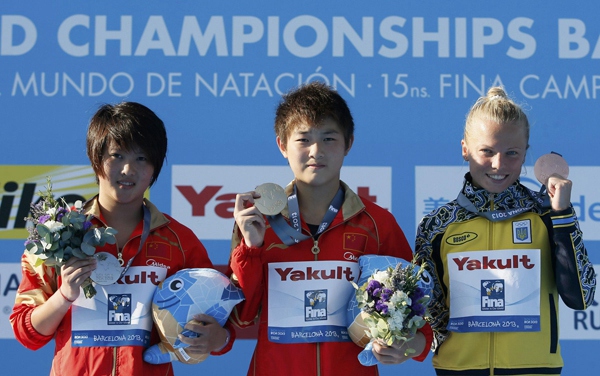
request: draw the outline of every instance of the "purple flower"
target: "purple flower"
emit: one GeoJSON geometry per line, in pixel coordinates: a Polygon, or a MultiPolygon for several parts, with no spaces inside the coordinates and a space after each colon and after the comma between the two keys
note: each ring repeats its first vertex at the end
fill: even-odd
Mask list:
{"type": "Polygon", "coordinates": [[[42,224],[51,219],[51,216],[49,215],[43,215],[39,217],[38,222],[38,223],[42,224]]]}
{"type": "Polygon", "coordinates": [[[367,288],[368,291],[373,291],[373,290],[381,287],[381,285],[379,281],[373,279],[369,281],[367,288]]]}
{"type": "Polygon", "coordinates": [[[379,298],[381,294],[382,288],[377,288],[372,291],[372,296],[375,297],[379,298]]]}
{"type": "Polygon", "coordinates": [[[59,207],[57,211],[56,218],[57,221],[61,221],[64,216],[68,211],[64,208],[63,207],[59,207]]]}
{"type": "Polygon", "coordinates": [[[86,231],[92,226],[92,222],[88,221],[85,221],[83,224],[83,230],[86,231]]]}
{"type": "Polygon", "coordinates": [[[393,290],[392,290],[388,288],[383,288],[381,294],[381,299],[387,302],[389,302],[390,299],[393,294],[393,290]]]}
{"type": "Polygon", "coordinates": [[[422,304],[418,303],[413,303],[411,306],[411,312],[412,310],[410,317],[415,316],[423,316],[425,313],[425,308],[422,304]]]}
{"type": "Polygon", "coordinates": [[[425,295],[422,289],[418,287],[417,287],[414,292],[410,296],[413,301],[416,301],[424,297],[425,295]]]}
{"type": "Polygon", "coordinates": [[[382,314],[387,314],[388,312],[388,307],[383,300],[378,300],[375,305],[376,310],[382,314]]]}

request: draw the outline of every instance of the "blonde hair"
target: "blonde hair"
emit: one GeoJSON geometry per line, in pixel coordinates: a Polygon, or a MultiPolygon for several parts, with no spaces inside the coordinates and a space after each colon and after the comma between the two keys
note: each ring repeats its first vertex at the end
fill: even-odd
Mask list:
{"type": "Polygon", "coordinates": [[[525,130],[527,148],[529,144],[530,127],[528,119],[522,108],[510,99],[502,87],[490,87],[486,96],[480,97],[471,108],[466,118],[464,133],[464,140],[468,139],[471,127],[475,119],[481,119],[493,121],[500,124],[507,123],[515,123],[522,124],[525,130]]]}

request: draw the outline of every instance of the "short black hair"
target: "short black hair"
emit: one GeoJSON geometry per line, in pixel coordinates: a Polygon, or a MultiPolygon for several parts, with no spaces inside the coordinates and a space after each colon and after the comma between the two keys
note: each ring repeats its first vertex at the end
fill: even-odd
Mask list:
{"type": "Polygon", "coordinates": [[[326,118],[330,117],[338,124],[343,133],[346,147],[349,145],[354,133],[354,123],[352,115],[346,102],[336,90],[329,86],[321,82],[313,81],[292,90],[282,96],[282,99],[277,108],[275,119],[275,132],[285,146],[287,142],[287,138],[298,124],[302,122],[306,122],[310,124],[317,125],[326,118]]]}
{"type": "Polygon", "coordinates": [[[154,173],[150,185],[157,180],[166,157],[168,140],[164,123],[152,110],[142,104],[134,102],[122,102],[114,105],[110,104],[103,104],[93,116],[90,121],[87,133],[86,144],[87,154],[96,176],[105,176],[102,165],[105,148],[112,143],[125,150],[132,150],[137,147],[143,151],[154,168],[154,173]]]}

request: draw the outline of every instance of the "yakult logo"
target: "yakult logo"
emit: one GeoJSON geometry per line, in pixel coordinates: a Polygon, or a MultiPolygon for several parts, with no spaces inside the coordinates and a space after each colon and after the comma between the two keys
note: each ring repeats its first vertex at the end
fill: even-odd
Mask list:
{"type": "Polygon", "coordinates": [[[119,284],[144,284],[149,283],[153,284],[157,286],[161,281],[161,277],[154,271],[147,272],[143,270],[141,273],[135,274],[129,274],[124,276],[116,282],[119,284]]]}
{"type": "Polygon", "coordinates": [[[340,266],[330,269],[318,269],[311,267],[307,267],[302,269],[286,268],[285,269],[279,268],[275,268],[275,270],[280,277],[282,281],[300,281],[323,280],[334,279],[352,281],[354,280],[353,272],[351,267],[345,267],[340,266]]]}
{"type": "MultiPolygon", "coordinates": [[[[171,212],[174,217],[193,230],[198,237],[204,240],[230,240],[234,223],[233,214],[235,203],[235,198],[238,193],[251,191],[257,186],[266,182],[271,182],[285,187],[293,178],[293,174],[288,166],[205,166],[177,165],[172,167],[171,212]]],[[[363,198],[370,200],[391,211],[391,167],[365,167],[345,166],[342,170],[341,179],[363,198]]],[[[291,217],[291,221],[299,223],[300,217],[291,217]]]]}
{"type": "Polygon", "coordinates": [[[490,269],[516,269],[520,267],[527,269],[531,269],[536,266],[527,255],[513,255],[512,257],[506,258],[492,258],[488,256],[483,256],[481,259],[468,257],[460,257],[452,258],[452,260],[457,266],[459,271],[467,270],[471,271],[475,270],[490,269]]]}

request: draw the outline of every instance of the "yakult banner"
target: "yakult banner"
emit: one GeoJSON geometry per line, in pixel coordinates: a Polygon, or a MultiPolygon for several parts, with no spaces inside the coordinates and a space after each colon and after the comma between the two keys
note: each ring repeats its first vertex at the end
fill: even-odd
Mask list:
{"type": "MultiPolygon", "coordinates": [[[[596,298],[591,308],[584,311],[570,309],[560,301],[560,337],[564,340],[600,340],[600,306],[596,298]]],[[[15,297],[17,289],[21,279],[21,272],[20,263],[15,262],[11,263],[0,263],[0,339],[13,339],[14,337],[9,321],[9,317],[15,297]]],[[[600,270],[600,264],[594,264],[595,270],[600,270]]]]}
{"type": "MultiPolygon", "coordinates": [[[[288,166],[180,166],[172,167],[172,200],[171,204],[173,216],[194,230],[199,239],[207,239],[230,240],[234,224],[233,215],[236,194],[250,191],[262,183],[275,183],[284,187],[293,180],[293,174],[288,166]]],[[[342,167],[341,179],[345,182],[355,191],[391,211],[391,181],[392,171],[390,167],[352,167],[342,167]]]]}
{"type": "MultiPolygon", "coordinates": [[[[150,196],[159,208],[192,228],[205,244],[214,263],[223,265],[228,260],[234,196],[268,180],[285,186],[293,177],[276,144],[273,128],[274,112],[282,93],[305,82],[319,80],[334,86],[347,101],[356,123],[355,140],[342,168],[342,178],[354,189],[392,212],[412,245],[419,218],[437,206],[457,196],[465,172],[460,147],[465,116],[472,104],[492,85],[501,85],[526,111],[532,124],[525,182],[537,188],[532,168],[538,156],[553,151],[560,152],[571,166],[572,196],[592,262],[600,263],[600,206],[598,141],[600,137],[600,5],[599,1],[549,2],[542,0],[490,2],[432,0],[316,1],[237,0],[205,2],[126,1],[2,0],[0,7],[0,167],[0,191],[0,262],[15,266],[16,275],[26,233],[18,222],[30,194],[41,189],[49,172],[58,177],[54,166],[78,169],[89,164],[85,150],[85,134],[88,121],[100,104],[134,100],[148,106],[165,122],[169,141],[168,158],[150,196]]],[[[595,332],[595,306],[569,320],[569,338],[561,343],[565,364],[563,375],[578,375],[600,366],[594,345],[577,340],[595,332]]],[[[52,342],[34,353],[10,339],[0,340],[0,349],[7,359],[16,359],[2,366],[5,373],[48,374],[53,353],[52,342]]],[[[176,375],[223,372],[235,375],[246,374],[254,342],[240,339],[228,355],[210,358],[197,366],[176,365],[176,375]]],[[[380,367],[380,374],[434,375],[430,359],[422,363],[408,362],[400,366],[380,367]]],[[[2,276],[2,300],[14,291],[14,279],[2,276]]],[[[90,168],[84,184],[92,195],[96,189],[90,168]]],[[[2,313],[8,315],[13,304],[2,302],[2,313]]],[[[84,171],[68,173],[82,178],[84,171]]]]}
{"type": "Polygon", "coordinates": [[[452,288],[450,292],[450,314],[448,329],[454,332],[495,332],[518,331],[523,332],[540,330],[540,249],[511,249],[509,250],[480,250],[451,253],[447,255],[447,260],[449,281],[452,288]]]}

